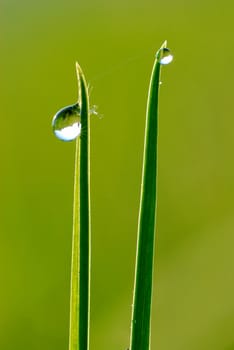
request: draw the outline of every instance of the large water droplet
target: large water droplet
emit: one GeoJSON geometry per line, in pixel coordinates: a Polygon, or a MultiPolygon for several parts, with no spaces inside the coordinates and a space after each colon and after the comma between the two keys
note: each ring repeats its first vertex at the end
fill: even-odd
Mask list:
{"type": "Polygon", "coordinates": [[[63,141],[71,141],[77,138],[81,133],[80,111],[80,107],[78,103],[76,103],[76,104],[65,107],[58,111],[53,118],[52,123],[53,132],[57,138],[63,141]]]}
{"type": "Polygon", "coordinates": [[[160,64],[165,65],[169,64],[173,59],[173,55],[172,55],[170,50],[167,48],[162,48],[157,52],[156,56],[159,61],[160,64]]]}

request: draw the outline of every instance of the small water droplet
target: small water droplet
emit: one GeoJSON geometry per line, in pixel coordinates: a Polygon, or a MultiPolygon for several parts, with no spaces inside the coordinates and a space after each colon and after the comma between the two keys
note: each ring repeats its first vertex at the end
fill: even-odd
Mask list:
{"type": "Polygon", "coordinates": [[[99,113],[98,112],[98,106],[97,105],[93,105],[90,109],[90,115],[96,115],[96,117],[99,113]]]}
{"type": "Polygon", "coordinates": [[[76,104],[65,107],[58,111],[53,118],[52,123],[53,132],[57,138],[63,141],[71,141],[77,138],[81,133],[80,111],[80,107],[78,103],[76,103],[76,104]]]}
{"type": "Polygon", "coordinates": [[[160,63],[160,64],[165,65],[166,65],[172,62],[173,58],[173,55],[172,55],[170,50],[167,48],[162,48],[157,52],[156,56],[160,63]]]}

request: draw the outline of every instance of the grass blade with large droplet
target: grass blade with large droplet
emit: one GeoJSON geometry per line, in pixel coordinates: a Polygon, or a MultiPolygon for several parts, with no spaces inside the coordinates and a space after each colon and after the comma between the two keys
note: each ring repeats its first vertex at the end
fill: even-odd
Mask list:
{"type": "Polygon", "coordinates": [[[171,62],[172,56],[166,46],[166,41],[157,53],[152,72],[149,89],[147,107],[144,152],[141,193],[138,227],[138,234],[137,249],[133,305],[131,331],[130,344],[130,350],[148,350],[150,346],[151,307],[153,271],[154,248],[155,242],[156,214],[156,197],[157,175],[157,148],[158,126],[158,97],[160,81],[160,75],[161,65],[167,64],[171,62]]]}
{"type": "Polygon", "coordinates": [[[89,99],[86,81],[80,66],[76,63],[77,76],[78,80],[79,96],[78,101],[80,105],[81,137],[77,137],[76,144],[75,167],[74,190],[73,223],[72,265],[71,274],[70,318],[69,350],[88,350],[89,346],[89,325],[90,303],[90,167],[89,132],[89,99]]]}

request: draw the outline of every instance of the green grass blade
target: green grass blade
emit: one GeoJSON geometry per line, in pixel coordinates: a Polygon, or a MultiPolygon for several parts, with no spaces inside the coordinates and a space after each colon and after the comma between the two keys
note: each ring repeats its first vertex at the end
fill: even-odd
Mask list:
{"type": "MultiPolygon", "coordinates": [[[[157,175],[157,147],[158,125],[158,96],[159,90],[161,65],[159,61],[159,56],[157,53],[153,68],[149,89],[146,117],[146,121],[145,138],[141,193],[138,229],[137,255],[136,260],[135,280],[133,302],[133,308],[131,329],[130,350],[148,350],[150,346],[151,301],[152,297],[153,266],[156,219],[156,197],[157,175]]],[[[160,49],[166,48],[166,41],[160,49]]]]}
{"type": "Polygon", "coordinates": [[[90,303],[90,164],[89,129],[89,100],[87,86],[85,78],[79,65],[76,63],[77,74],[79,89],[79,102],[81,106],[81,123],[82,127],[81,138],[78,137],[76,143],[75,168],[74,191],[73,222],[72,264],[71,273],[70,319],[69,350],[88,350],[89,346],[89,325],[90,303]]]}

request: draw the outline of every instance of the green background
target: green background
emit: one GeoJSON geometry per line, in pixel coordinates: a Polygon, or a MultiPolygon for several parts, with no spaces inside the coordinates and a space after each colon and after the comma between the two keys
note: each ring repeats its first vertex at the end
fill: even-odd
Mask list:
{"type": "Polygon", "coordinates": [[[110,1],[104,0],[59,1],[0,0],[0,76],[1,126],[0,149],[1,164],[0,185],[0,350],[68,350],[70,263],[71,249],[74,143],[63,143],[52,136],[51,119],[57,110],[76,101],[77,91],[75,69],[75,60],[79,61],[92,88],[91,103],[97,105],[103,118],[91,116],[92,268],[91,325],[91,349],[112,350],[124,350],[128,347],[132,297],[138,210],[147,91],[155,52],[166,38],[175,58],[173,63],[163,68],[160,101],[158,220],[154,297],[153,301],[152,350],[234,350],[234,196],[233,133],[234,123],[233,90],[234,71],[233,20],[234,3],[230,0],[110,1]]]}

